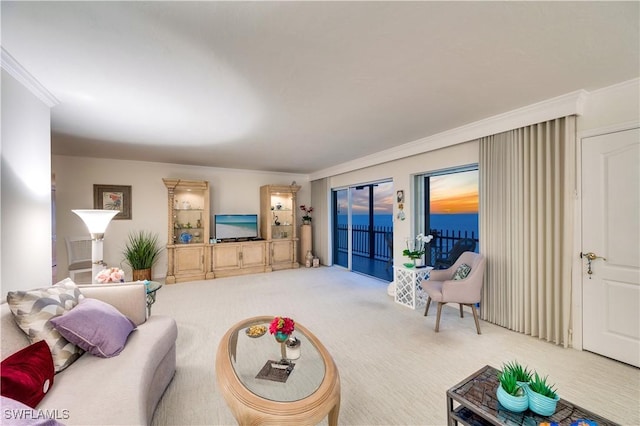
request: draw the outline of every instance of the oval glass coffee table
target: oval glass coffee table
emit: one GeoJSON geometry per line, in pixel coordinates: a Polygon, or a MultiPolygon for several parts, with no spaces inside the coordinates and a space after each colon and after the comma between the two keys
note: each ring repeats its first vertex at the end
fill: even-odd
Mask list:
{"type": "Polygon", "coordinates": [[[340,385],[338,369],[324,345],[307,329],[296,321],[294,335],[301,341],[299,358],[290,361],[293,365],[288,372],[277,362],[281,360],[281,346],[268,331],[268,327],[273,317],[261,316],[240,321],[226,332],[219,345],[216,358],[216,374],[219,387],[229,407],[239,424],[285,424],[308,425],[317,424],[328,415],[328,425],[337,425],[340,405],[340,385]],[[250,327],[255,325],[264,325],[267,329],[266,333],[259,337],[250,337],[246,331],[250,327]]]}

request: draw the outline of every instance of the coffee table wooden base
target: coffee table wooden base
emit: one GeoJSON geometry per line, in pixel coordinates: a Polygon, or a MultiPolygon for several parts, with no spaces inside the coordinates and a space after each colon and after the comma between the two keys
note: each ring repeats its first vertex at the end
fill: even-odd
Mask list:
{"type": "Polygon", "coordinates": [[[338,370],[332,358],[328,352],[316,337],[300,324],[296,322],[296,330],[300,331],[311,341],[322,356],[325,363],[325,377],[316,391],[307,397],[296,401],[284,402],[269,400],[258,396],[246,388],[239,380],[234,372],[230,354],[235,352],[232,336],[249,323],[263,320],[270,321],[273,317],[255,317],[241,322],[230,329],[224,335],[218,348],[216,359],[216,372],[217,382],[223,396],[239,425],[260,425],[264,424],[283,425],[315,425],[328,415],[328,422],[330,426],[337,425],[340,406],[340,384],[338,370]]]}

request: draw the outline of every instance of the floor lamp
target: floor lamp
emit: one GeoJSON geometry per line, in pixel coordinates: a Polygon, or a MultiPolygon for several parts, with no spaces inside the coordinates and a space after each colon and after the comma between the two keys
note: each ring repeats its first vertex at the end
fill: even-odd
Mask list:
{"type": "Polygon", "coordinates": [[[92,241],[92,283],[96,283],[96,277],[103,268],[103,247],[104,233],[108,225],[114,216],[118,214],[118,210],[88,210],[72,210],[72,212],[79,216],[83,221],[87,227],[90,233],[92,241]]]}

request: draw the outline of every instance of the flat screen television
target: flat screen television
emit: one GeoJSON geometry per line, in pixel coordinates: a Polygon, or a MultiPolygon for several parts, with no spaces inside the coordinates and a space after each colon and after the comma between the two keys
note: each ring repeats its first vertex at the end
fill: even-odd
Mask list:
{"type": "Polygon", "coordinates": [[[216,214],[214,219],[215,227],[215,236],[218,240],[241,239],[249,239],[258,237],[258,214],[216,214]]]}

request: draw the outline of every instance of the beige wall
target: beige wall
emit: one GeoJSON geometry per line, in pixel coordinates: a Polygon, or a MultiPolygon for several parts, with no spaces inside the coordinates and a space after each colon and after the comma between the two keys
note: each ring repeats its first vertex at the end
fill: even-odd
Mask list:
{"type": "MultiPolygon", "coordinates": [[[[310,186],[305,175],[226,169],[145,162],[61,156],[53,156],[53,170],[56,176],[56,202],[58,242],[56,248],[58,259],[58,277],[62,278],[68,275],[66,250],[64,242],[64,236],[89,235],[84,225],[71,209],[93,208],[93,184],[132,185],[132,220],[119,220],[111,222],[105,234],[104,249],[104,260],[111,266],[121,266],[131,279],[131,273],[124,264],[121,253],[130,231],[145,230],[157,233],[161,242],[168,240],[167,193],[162,178],[175,178],[205,180],[209,181],[211,190],[210,195],[212,213],[259,213],[259,187],[266,184],[289,184],[294,180],[302,187],[298,195],[299,204],[310,204],[310,186]]],[[[164,251],[153,271],[154,279],[166,276],[167,260],[164,251]]]]}
{"type": "Polygon", "coordinates": [[[52,280],[51,183],[50,148],[50,110],[48,106],[3,69],[1,79],[1,127],[0,228],[0,286],[3,294],[10,290],[22,290],[50,285],[52,280]]]}

